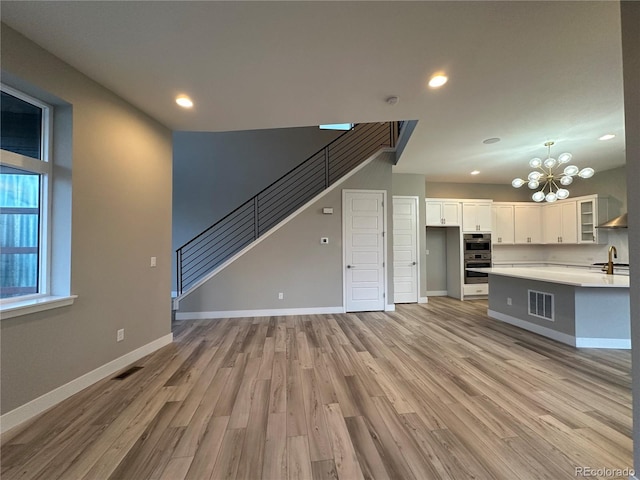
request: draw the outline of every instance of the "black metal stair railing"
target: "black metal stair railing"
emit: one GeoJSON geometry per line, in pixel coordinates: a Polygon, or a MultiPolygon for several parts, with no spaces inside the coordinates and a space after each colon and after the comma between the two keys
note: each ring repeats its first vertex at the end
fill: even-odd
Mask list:
{"type": "Polygon", "coordinates": [[[177,268],[177,288],[179,294],[279,223],[288,216],[349,172],[380,149],[386,147],[394,147],[399,133],[400,121],[380,123],[358,124],[351,130],[346,132],[218,221],[176,250],[177,268]]]}

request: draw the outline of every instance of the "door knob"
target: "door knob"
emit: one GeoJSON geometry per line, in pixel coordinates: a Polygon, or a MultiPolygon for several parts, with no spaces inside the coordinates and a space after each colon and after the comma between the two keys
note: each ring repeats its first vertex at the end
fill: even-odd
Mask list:
{"type": "Polygon", "coordinates": [[[415,266],[416,264],[415,260],[414,262],[412,262],[411,266],[415,266]]]}
{"type": "Polygon", "coordinates": [[[347,265],[348,270],[349,269],[353,267],[351,265],[347,265]]]}

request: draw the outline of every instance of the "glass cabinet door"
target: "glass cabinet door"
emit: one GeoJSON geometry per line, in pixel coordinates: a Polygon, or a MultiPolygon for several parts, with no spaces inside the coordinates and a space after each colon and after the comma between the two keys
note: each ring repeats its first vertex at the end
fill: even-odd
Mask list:
{"type": "Polygon", "coordinates": [[[585,200],[579,202],[579,243],[596,243],[596,229],[595,231],[596,223],[596,218],[597,214],[595,210],[595,200],[585,200]]]}

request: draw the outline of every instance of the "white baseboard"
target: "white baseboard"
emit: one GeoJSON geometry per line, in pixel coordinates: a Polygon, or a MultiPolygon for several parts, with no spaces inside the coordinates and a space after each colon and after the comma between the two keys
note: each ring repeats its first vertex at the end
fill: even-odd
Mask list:
{"type": "Polygon", "coordinates": [[[385,311],[395,311],[395,304],[385,305],[385,311]]]}
{"type": "Polygon", "coordinates": [[[448,296],[448,291],[444,290],[437,290],[433,291],[428,291],[426,292],[428,297],[431,296],[448,296]]]}
{"type": "Polygon", "coordinates": [[[124,368],[143,357],[173,342],[173,334],[170,333],[99,367],[35,399],[0,416],[0,432],[4,433],[50,408],[82,390],[124,368]]]}
{"type": "Polygon", "coordinates": [[[574,337],[574,336],[556,331],[552,329],[542,326],[502,313],[491,310],[488,310],[488,316],[495,319],[508,323],[569,345],[579,348],[619,349],[631,349],[631,339],[602,338],[574,337]]]}
{"type": "Polygon", "coordinates": [[[275,309],[253,310],[221,311],[197,312],[176,312],[176,320],[190,320],[211,319],[228,318],[251,317],[278,316],[303,315],[328,314],[334,314],[345,313],[345,308],[341,306],[337,307],[323,307],[301,308],[275,309]]]}
{"type": "Polygon", "coordinates": [[[599,338],[590,338],[576,337],[576,348],[589,348],[612,349],[631,349],[631,339],[599,338]]]}
{"type": "Polygon", "coordinates": [[[418,302],[420,304],[424,304],[428,303],[428,297],[419,297],[418,302]]]}
{"type": "Polygon", "coordinates": [[[576,339],[574,336],[553,330],[549,328],[532,323],[497,311],[490,310],[486,311],[489,317],[496,319],[538,334],[575,347],[576,345],[576,339]]]}

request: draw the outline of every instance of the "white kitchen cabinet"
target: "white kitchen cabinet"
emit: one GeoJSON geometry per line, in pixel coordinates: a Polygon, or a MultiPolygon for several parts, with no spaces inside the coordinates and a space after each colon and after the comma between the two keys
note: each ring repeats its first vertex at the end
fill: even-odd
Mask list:
{"type": "Polygon", "coordinates": [[[484,202],[462,202],[462,220],[463,232],[492,232],[492,220],[491,201],[486,201],[484,202]]]}
{"type": "Polygon", "coordinates": [[[578,237],[577,210],[577,202],[572,201],[561,202],[562,222],[562,228],[560,238],[560,243],[564,243],[573,244],[577,243],[578,237]]]}
{"type": "Polygon", "coordinates": [[[489,287],[488,283],[482,284],[463,284],[463,295],[471,297],[480,295],[484,296],[488,295],[489,287]]]}
{"type": "Polygon", "coordinates": [[[608,236],[606,230],[596,229],[597,225],[608,220],[608,203],[607,198],[599,197],[595,195],[576,198],[578,223],[577,241],[581,244],[606,244],[608,240],[608,236]]]}
{"type": "Polygon", "coordinates": [[[514,244],[514,204],[501,204],[494,203],[492,206],[492,244],[514,244]]]}
{"type": "Polygon", "coordinates": [[[514,205],[514,244],[538,244],[542,243],[542,210],[541,205],[535,204],[530,205],[514,205]]]}
{"type": "Polygon", "coordinates": [[[542,207],[543,223],[543,236],[545,244],[574,244],[578,243],[577,203],[575,200],[568,200],[557,202],[544,204],[542,207]]]}
{"type": "Polygon", "coordinates": [[[426,226],[460,226],[460,202],[456,200],[430,199],[426,199],[426,226]]]}

